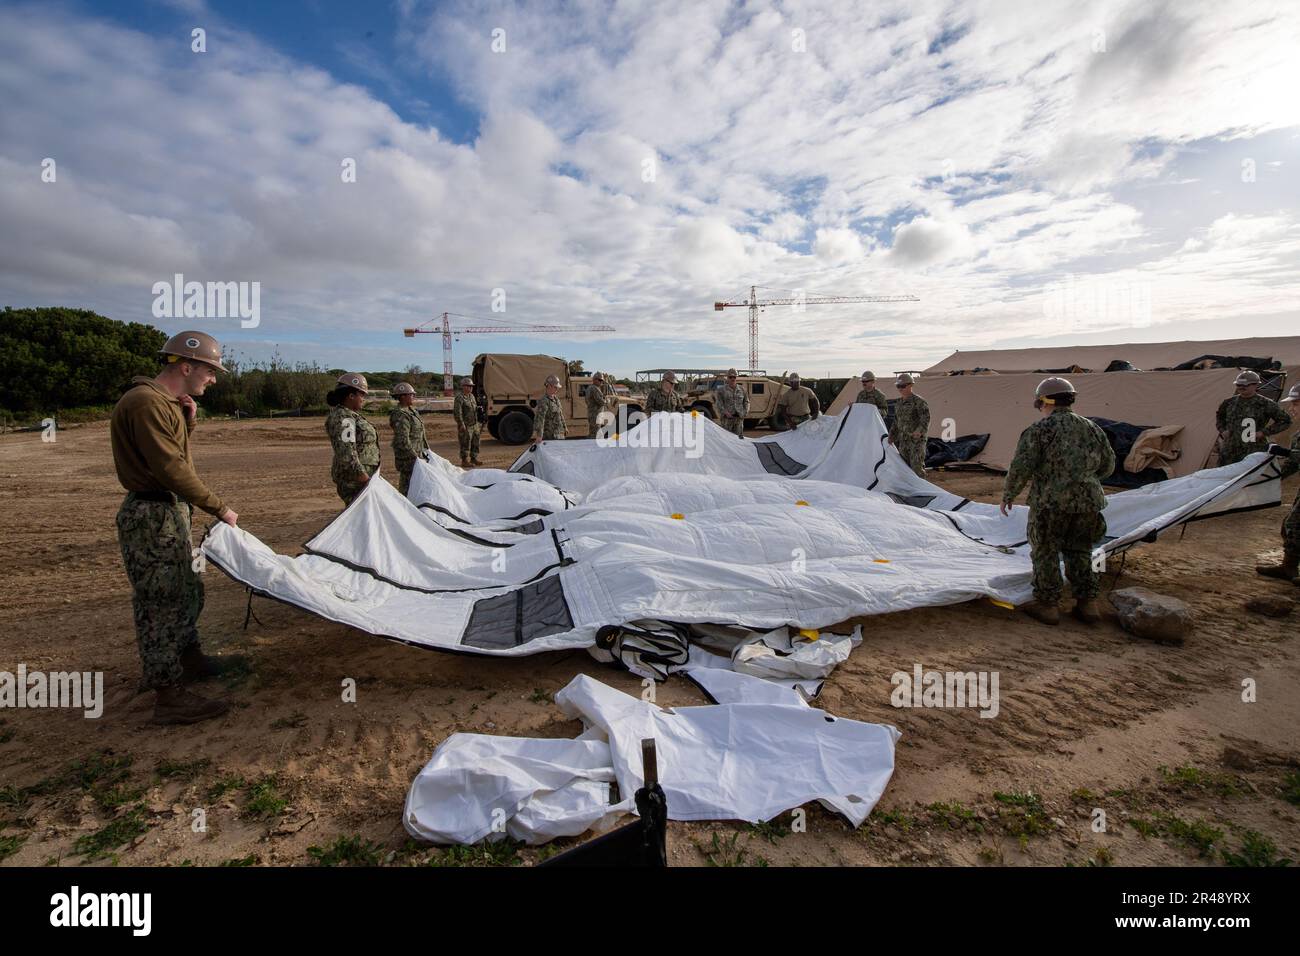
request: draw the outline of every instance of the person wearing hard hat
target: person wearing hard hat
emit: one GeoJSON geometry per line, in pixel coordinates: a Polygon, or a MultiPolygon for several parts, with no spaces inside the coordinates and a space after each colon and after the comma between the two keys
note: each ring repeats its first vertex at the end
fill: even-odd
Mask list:
{"type": "Polygon", "coordinates": [[[1236,395],[1221,402],[1216,414],[1216,426],[1219,434],[1220,466],[1234,464],[1254,452],[1267,450],[1269,443],[1266,437],[1283,431],[1292,424],[1292,418],[1277,402],[1257,393],[1261,383],[1260,374],[1251,370],[1242,370],[1234,380],[1236,395]]]}
{"type": "Polygon", "coordinates": [[[682,408],[681,396],[675,391],[676,377],[673,371],[668,371],[663,374],[659,388],[650,390],[646,396],[645,409],[647,417],[657,412],[680,412],[682,408]]]}
{"type": "Polygon", "coordinates": [[[869,403],[876,407],[883,421],[887,417],[888,409],[887,401],[881,392],[876,388],[874,373],[868,370],[863,372],[861,378],[861,389],[855,399],[855,403],[869,403]]]}
{"type": "Polygon", "coordinates": [[[894,407],[894,423],[890,430],[889,438],[906,462],[918,476],[924,477],[927,436],[930,420],[929,406],[921,396],[913,394],[914,378],[910,373],[902,373],[897,376],[895,384],[900,396],[894,407]]]}
{"type": "Polygon", "coordinates": [[[116,517],[117,535],[130,586],[144,685],[155,691],[154,723],[187,724],[218,716],[228,711],[228,702],[199,696],[188,689],[187,683],[218,675],[239,661],[237,657],[210,657],[202,653],[196,625],[205,600],[201,575],[194,570],[191,535],[192,510],[196,507],[235,527],[238,517],[196,474],[190,452],[190,437],[196,425],[196,401],[225,369],[221,362],[221,347],[213,337],[199,331],[184,331],[168,339],[161,349],[162,368],[155,377],[136,376],[112,410],[110,440],[116,474],[126,493],[116,517]]]}
{"type": "Polygon", "coordinates": [[[360,373],[345,373],[338,378],[336,386],[325,398],[331,409],[326,418],[325,427],[333,448],[331,476],[339,496],[346,506],[350,505],[379,467],[380,459],[377,430],[360,412],[369,389],[367,381],[360,373]]]}
{"type": "Polygon", "coordinates": [[[737,369],[732,368],[727,371],[725,385],[717,391],[717,406],[719,413],[721,426],[739,438],[744,439],[744,422],[749,410],[749,398],[745,386],[738,384],[737,369]]]}
{"type": "Polygon", "coordinates": [[[418,411],[414,408],[415,390],[411,383],[401,382],[392,387],[391,393],[397,400],[398,406],[390,412],[389,421],[393,433],[392,446],[395,462],[399,475],[399,489],[402,495],[407,494],[416,459],[425,453],[429,448],[424,424],[418,411]]]}
{"type": "Polygon", "coordinates": [[[787,379],[789,388],[782,393],[778,400],[777,407],[778,416],[782,415],[789,428],[796,428],[809,420],[819,417],[821,410],[819,401],[815,393],[802,383],[798,373],[791,373],[787,379]]]}
{"type": "Polygon", "coordinates": [[[587,418],[589,427],[588,437],[595,438],[600,424],[600,417],[605,411],[613,412],[615,404],[613,388],[606,382],[604,374],[598,371],[593,374],[592,379],[586,390],[587,418]]]}
{"type": "Polygon", "coordinates": [[[1042,417],[1023,431],[1004,483],[1000,512],[1009,515],[1013,500],[1030,483],[1027,533],[1031,549],[1034,602],[1023,609],[1039,622],[1058,625],[1062,583],[1060,569],[1062,558],[1075,600],[1074,615],[1087,624],[1101,620],[1096,598],[1099,591],[1098,575],[1093,569],[1093,550],[1104,538],[1107,526],[1102,511],[1108,505],[1100,481],[1113,473],[1116,457],[1104,432],[1094,422],[1071,411],[1077,395],[1073,385],[1064,378],[1048,377],[1037,386],[1034,403],[1042,417]]]}
{"type": "Polygon", "coordinates": [[[463,376],[460,382],[460,389],[455,398],[453,408],[453,416],[457,429],[461,463],[462,468],[482,465],[479,459],[480,435],[479,408],[473,392],[474,380],[469,376],[463,376]]]}
{"type": "MultiPolygon", "coordinates": [[[[1300,587],[1300,492],[1298,492],[1292,507],[1282,524],[1283,556],[1281,564],[1256,566],[1256,572],[1262,575],[1289,581],[1300,587]]],[[[1287,456],[1280,464],[1281,477],[1285,479],[1300,470],[1300,430],[1293,436],[1287,456]]],[[[1300,384],[1295,384],[1280,404],[1285,404],[1294,409],[1300,406],[1300,384]]],[[[1283,447],[1274,445],[1271,450],[1278,451],[1283,447]]]]}
{"type": "Polygon", "coordinates": [[[545,395],[537,401],[534,414],[534,428],[533,443],[550,440],[566,439],[566,422],[562,406],[558,396],[560,382],[557,376],[551,374],[544,382],[545,395]]]}

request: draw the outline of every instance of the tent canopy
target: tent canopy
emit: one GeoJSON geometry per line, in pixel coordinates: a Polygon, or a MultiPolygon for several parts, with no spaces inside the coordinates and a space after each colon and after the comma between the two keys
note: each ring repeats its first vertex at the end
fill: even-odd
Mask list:
{"type": "Polygon", "coordinates": [[[1104,345],[1076,345],[996,350],[957,351],[923,372],[925,376],[944,375],[949,372],[985,368],[1000,372],[1032,372],[1042,369],[1064,368],[1074,365],[1095,371],[1103,371],[1113,359],[1125,360],[1142,370],[1174,366],[1206,354],[1271,358],[1278,360],[1285,366],[1300,366],[1300,336],[1262,337],[1216,340],[1104,345]]]}

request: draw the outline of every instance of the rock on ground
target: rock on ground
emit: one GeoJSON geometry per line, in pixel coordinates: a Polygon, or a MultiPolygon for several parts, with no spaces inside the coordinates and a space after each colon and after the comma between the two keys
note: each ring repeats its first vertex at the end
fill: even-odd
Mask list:
{"type": "Polygon", "coordinates": [[[1193,626],[1193,611],[1187,603],[1167,595],[1158,594],[1141,587],[1132,587],[1111,592],[1109,598],[1117,611],[1120,622],[1124,629],[1135,635],[1162,643],[1182,645],[1193,626]]]}

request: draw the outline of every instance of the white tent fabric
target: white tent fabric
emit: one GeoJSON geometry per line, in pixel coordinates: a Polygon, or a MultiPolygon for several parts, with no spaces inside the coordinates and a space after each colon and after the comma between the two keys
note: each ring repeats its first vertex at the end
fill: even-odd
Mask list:
{"type": "MultiPolygon", "coordinates": [[[[1029,599],[1030,568],[1023,506],[1003,518],[995,506],[964,500],[915,476],[885,439],[881,418],[872,406],[859,405],[770,439],[743,442],[702,418],[703,454],[691,459],[684,448],[600,448],[595,441],[548,442],[523,454],[511,472],[485,489],[452,481],[417,483],[425,496],[454,492],[456,496],[422,501],[484,522],[510,522],[521,531],[499,532],[501,544],[478,539],[480,526],[453,533],[378,477],[296,557],[276,554],[242,527],[215,524],[202,544],[207,560],[252,589],[378,636],[443,650],[510,656],[591,645],[600,626],[643,620],[740,625],[762,632],[784,627],[822,629],[853,617],[990,597],[1013,605],[1029,599]],[[520,525],[521,502],[535,510],[520,525]]],[[[1258,453],[1243,462],[1109,496],[1107,551],[1121,550],[1178,524],[1220,513],[1279,504],[1280,484],[1274,459],[1258,453]]],[[[440,465],[420,461],[417,480],[440,465]]]]}
{"type": "Polygon", "coordinates": [[[534,739],[455,734],[440,745],[409,789],[403,816],[405,828],[416,838],[439,843],[469,843],[508,836],[531,844],[609,827],[621,816],[634,811],[633,794],[643,784],[640,741],[655,739],[660,783],[665,792],[670,820],[738,819],[758,823],[817,799],[857,826],[869,815],[892,775],[895,744],[900,735],[896,728],[833,717],[807,705],[792,692],[740,674],[731,674],[714,684],[715,700],[734,692],[738,701],[666,710],[580,674],[555,696],[563,713],[583,720],[585,731],[574,740],[534,739]],[[621,801],[610,802],[610,781],[617,781],[621,801]]]}

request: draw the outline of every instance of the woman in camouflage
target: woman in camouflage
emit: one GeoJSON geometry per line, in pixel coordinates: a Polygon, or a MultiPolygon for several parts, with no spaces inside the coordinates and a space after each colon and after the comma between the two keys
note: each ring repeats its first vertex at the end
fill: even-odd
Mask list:
{"type": "Polygon", "coordinates": [[[380,459],[377,431],[360,412],[369,388],[364,376],[358,373],[344,373],[338,380],[336,388],[327,395],[326,400],[331,409],[326,419],[325,428],[333,447],[331,477],[345,506],[351,503],[378,469],[380,459]]]}

